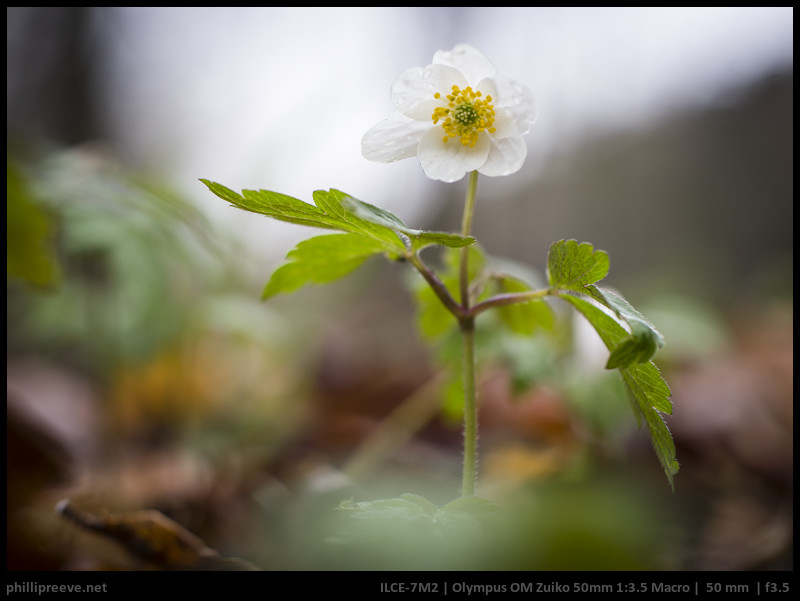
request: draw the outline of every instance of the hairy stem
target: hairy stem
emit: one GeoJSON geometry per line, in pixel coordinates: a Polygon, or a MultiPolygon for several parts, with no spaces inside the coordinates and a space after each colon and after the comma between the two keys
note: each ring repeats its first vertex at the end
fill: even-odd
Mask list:
{"type": "Polygon", "coordinates": [[[465,317],[466,313],[464,309],[452,296],[445,285],[436,275],[421,259],[417,253],[412,252],[408,254],[407,258],[427,282],[437,296],[449,311],[460,321],[465,317]]]}
{"type": "MultiPolygon", "coordinates": [[[[477,190],[478,172],[473,170],[470,175],[468,188],[462,220],[461,236],[468,237],[471,233],[475,202],[477,190]]],[[[469,252],[469,247],[463,247],[461,250],[460,263],[460,281],[461,303],[466,311],[469,307],[469,266],[468,262],[469,252]]]]}
{"type": "Polygon", "coordinates": [[[477,404],[475,362],[475,342],[474,319],[461,320],[461,326],[463,346],[463,368],[464,406],[464,450],[462,480],[462,497],[474,496],[477,475],[478,457],[478,437],[477,404]]]}
{"type": "Polygon", "coordinates": [[[492,308],[517,304],[538,300],[553,294],[553,290],[549,288],[545,289],[533,290],[522,292],[498,294],[489,298],[470,307],[465,313],[465,317],[474,317],[482,312],[492,308]]]}
{"type": "MultiPolygon", "coordinates": [[[[478,435],[475,348],[474,315],[458,318],[462,334],[463,352],[464,432],[464,450],[462,480],[462,497],[474,496],[477,475],[478,455],[478,435]]],[[[463,216],[461,236],[470,236],[474,211],[477,188],[478,172],[473,170],[470,175],[463,216]]],[[[460,287],[462,308],[468,315],[470,310],[468,246],[461,249],[460,262],[460,287]]]]}

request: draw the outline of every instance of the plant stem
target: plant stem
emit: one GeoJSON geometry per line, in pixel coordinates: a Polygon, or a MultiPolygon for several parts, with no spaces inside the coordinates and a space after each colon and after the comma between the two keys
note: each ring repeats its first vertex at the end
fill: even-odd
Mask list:
{"type": "MultiPolygon", "coordinates": [[[[461,234],[464,238],[470,236],[471,232],[474,210],[477,189],[478,171],[472,171],[470,175],[468,188],[462,220],[462,225],[461,234]]],[[[460,281],[461,303],[465,310],[468,310],[470,302],[469,297],[469,267],[468,263],[469,247],[464,247],[461,249],[460,264],[460,281]]]]}
{"type": "Polygon", "coordinates": [[[475,361],[474,318],[461,320],[461,326],[463,345],[463,377],[464,399],[464,450],[462,480],[462,497],[474,496],[477,475],[478,455],[478,435],[475,361]]]}
{"type": "Polygon", "coordinates": [[[504,306],[523,303],[541,299],[554,293],[550,287],[545,289],[533,290],[522,292],[498,294],[488,298],[470,307],[465,313],[465,318],[477,316],[480,313],[489,309],[504,306]]]}
{"type": "MultiPolygon", "coordinates": [[[[474,496],[477,473],[478,456],[477,452],[478,440],[477,405],[476,383],[474,315],[468,315],[470,309],[468,247],[461,249],[460,262],[460,286],[462,310],[468,314],[459,318],[459,323],[462,334],[463,352],[464,430],[464,451],[462,481],[462,497],[474,496]]],[[[470,175],[462,222],[461,236],[470,236],[474,211],[477,188],[478,172],[473,170],[470,175]]]]}
{"type": "Polygon", "coordinates": [[[417,253],[413,252],[407,255],[407,258],[423,277],[437,296],[448,310],[460,321],[464,318],[466,313],[461,305],[453,298],[445,285],[436,275],[432,270],[427,267],[417,253]]]}

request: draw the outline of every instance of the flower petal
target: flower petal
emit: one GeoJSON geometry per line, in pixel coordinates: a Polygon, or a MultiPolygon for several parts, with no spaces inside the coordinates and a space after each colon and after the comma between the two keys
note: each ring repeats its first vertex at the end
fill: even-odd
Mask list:
{"type": "Polygon", "coordinates": [[[486,162],[477,170],[482,174],[489,176],[503,176],[512,174],[519,170],[524,163],[527,153],[527,147],[523,139],[518,136],[498,140],[493,138],[491,142],[491,147],[486,162]]]}
{"type": "Polygon", "coordinates": [[[492,135],[493,139],[498,140],[521,135],[520,129],[514,116],[510,110],[503,108],[497,108],[495,114],[495,120],[493,125],[496,131],[492,135]]]}
{"type": "Polygon", "coordinates": [[[415,156],[421,139],[425,131],[433,128],[432,122],[417,121],[396,113],[371,128],[362,138],[362,155],[369,160],[380,162],[391,162],[415,156]]]}
{"type": "Polygon", "coordinates": [[[447,142],[443,142],[442,128],[434,127],[423,135],[419,145],[418,157],[422,167],[428,177],[446,182],[453,182],[461,179],[466,173],[477,169],[485,163],[491,146],[488,135],[481,135],[473,149],[463,145],[457,140],[453,139],[447,142]]]}
{"type": "Polygon", "coordinates": [[[516,81],[503,76],[494,77],[494,82],[497,87],[497,100],[495,104],[495,109],[506,109],[511,112],[517,125],[519,135],[525,134],[530,130],[530,126],[536,121],[537,113],[534,98],[530,90],[525,86],[516,81]]]}
{"type": "Polygon", "coordinates": [[[391,99],[398,110],[408,117],[415,119],[432,123],[431,117],[436,106],[446,106],[447,101],[443,98],[436,100],[433,95],[438,92],[444,96],[449,93],[453,85],[457,85],[462,88],[468,85],[463,75],[456,69],[443,65],[427,65],[429,66],[409,69],[402,73],[393,83],[391,89],[391,99]]]}
{"type": "Polygon", "coordinates": [[[489,77],[481,80],[474,86],[476,90],[480,90],[484,98],[487,96],[491,96],[493,100],[491,101],[494,103],[498,97],[498,89],[495,83],[494,78],[489,77]]]}
{"type": "Polygon", "coordinates": [[[433,63],[450,66],[460,71],[468,81],[468,84],[473,86],[485,78],[492,77],[496,74],[496,69],[492,63],[479,51],[473,47],[467,44],[459,44],[450,51],[444,51],[440,50],[436,52],[433,58],[433,63]]]}

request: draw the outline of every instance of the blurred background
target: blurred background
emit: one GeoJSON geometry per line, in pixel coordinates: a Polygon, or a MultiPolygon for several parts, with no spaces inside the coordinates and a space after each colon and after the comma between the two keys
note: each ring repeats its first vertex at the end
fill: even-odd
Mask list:
{"type": "MultiPolygon", "coordinates": [[[[481,378],[481,495],[516,512],[521,534],[499,568],[729,570],[791,569],[793,554],[793,174],[793,8],[44,8],[7,8],[7,261],[8,569],[141,569],[119,545],[78,529],[52,510],[64,496],[89,512],[158,509],[226,555],[242,557],[265,569],[371,566],[364,557],[333,564],[322,543],[334,528],[331,511],[343,499],[367,500],[415,491],[442,505],[459,493],[460,425],[440,414],[441,379],[436,358],[415,328],[406,267],[375,260],[344,280],[261,303],[258,297],[271,272],[309,231],[230,208],[197,180],[203,177],[237,190],[265,188],[310,201],[313,190],[333,187],[395,212],[412,227],[457,231],[466,183],[429,182],[414,159],[389,165],[368,162],[359,154],[362,133],[392,112],[389,85],[405,68],[428,64],[434,52],[466,41],[484,52],[504,74],[529,85],[540,115],[527,138],[529,160],[513,178],[481,178],[474,231],[487,252],[543,272],[550,243],[574,237],[610,252],[608,280],[660,328],[668,344],[654,359],[673,390],[674,416],[668,418],[682,467],[672,494],[643,432],[637,429],[617,380],[608,377],[596,337],[565,313],[563,339],[512,337],[494,341],[481,378]]],[[[420,567],[399,556],[387,555],[389,567],[420,567]]]]}

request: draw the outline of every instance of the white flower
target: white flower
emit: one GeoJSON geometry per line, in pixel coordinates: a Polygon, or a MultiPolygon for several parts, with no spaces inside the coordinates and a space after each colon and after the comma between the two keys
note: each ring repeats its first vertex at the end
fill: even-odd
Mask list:
{"type": "Polygon", "coordinates": [[[369,130],[362,139],[362,154],[370,160],[388,163],[417,155],[425,174],[430,178],[453,183],[474,169],[487,176],[509,175],[520,169],[527,155],[527,148],[521,136],[527,133],[536,116],[533,98],[527,87],[497,74],[495,67],[482,53],[467,44],[459,44],[451,51],[436,51],[431,65],[408,69],[396,79],[391,88],[391,100],[399,111],[369,130]]]}

